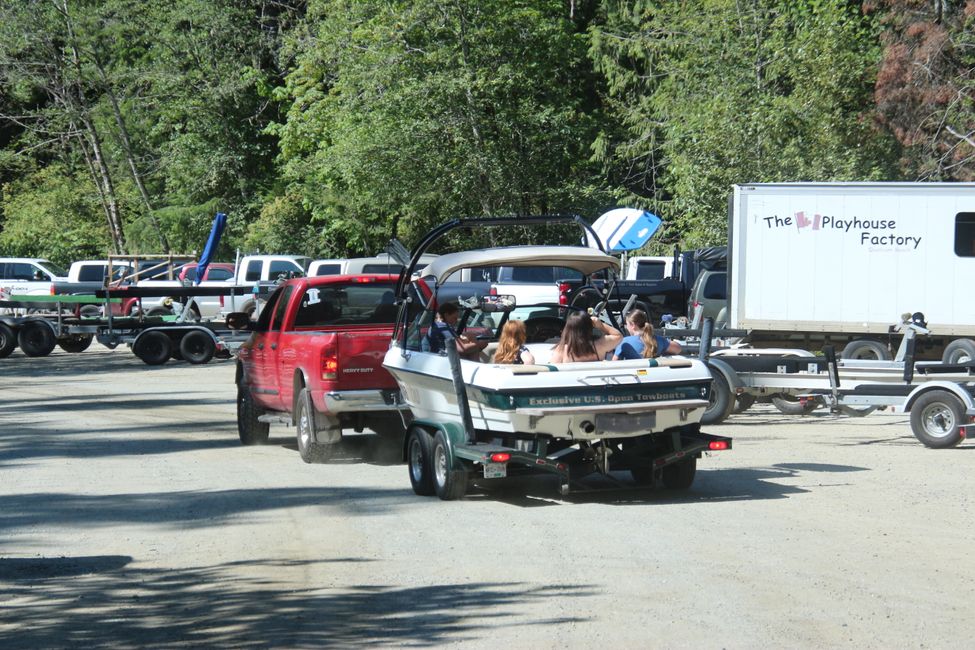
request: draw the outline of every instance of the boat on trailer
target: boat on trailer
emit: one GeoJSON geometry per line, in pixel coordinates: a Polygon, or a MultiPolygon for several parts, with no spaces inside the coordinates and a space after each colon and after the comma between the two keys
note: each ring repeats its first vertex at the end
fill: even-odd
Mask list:
{"type": "MultiPolygon", "coordinates": [[[[731,448],[730,439],[700,432],[700,419],[709,403],[712,377],[707,365],[696,359],[677,357],[615,361],[552,363],[548,362],[567,314],[574,308],[557,304],[518,305],[511,296],[478,296],[458,301],[438,289],[456,286],[448,280],[463,270],[500,266],[561,267],[584,275],[617,273],[620,261],[600,248],[581,246],[511,246],[447,253],[415,272],[421,255],[446,232],[455,228],[523,225],[527,223],[576,222],[598,243],[598,238],[581,218],[457,219],[430,232],[412,253],[398,287],[400,310],[393,341],[383,365],[394,377],[413,416],[406,438],[406,455],[414,492],[453,500],[463,495],[471,477],[501,478],[527,470],[549,472],[560,477],[560,491],[567,494],[571,481],[593,472],[629,471],[638,483],[685,489],[693,482],[697,459],[703,452],[731,448]],[[501,330],[509,319],[524,320],[534,365],[495,364],[492,358],[501,330]],[[431,352],[423,342],[434,322],[438,306],[454,299],[462,311],[455,332],[448,332],[444,352],[431,352]],[[479,360],[461,359],[450,337],[463,334],[487,344],[479,360]]],[[[619,330],[620,315],[604,311],[600,316],[619,330]]]]}

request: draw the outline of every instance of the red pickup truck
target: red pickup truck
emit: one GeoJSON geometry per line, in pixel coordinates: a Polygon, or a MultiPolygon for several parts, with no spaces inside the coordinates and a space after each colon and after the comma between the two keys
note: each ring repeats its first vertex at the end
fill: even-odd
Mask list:
{"type": "Polygon", "coordinates": [[[270,421],[296,425],[299,452],[304,462],[323,462],[330,456],[344,429],[359,431],[368,428],[382,435],[404,435],[403,417],[410,415],[399,398],[398,385],[381,364],[389,345],[397,310],[393,300],[397,275],[343,275],[291,279],[280,286],[269,298],[256,323],[249,324],[254,334],[239,350],[236,374],[238,432],[243,445],[267,443],[270,421]]]}

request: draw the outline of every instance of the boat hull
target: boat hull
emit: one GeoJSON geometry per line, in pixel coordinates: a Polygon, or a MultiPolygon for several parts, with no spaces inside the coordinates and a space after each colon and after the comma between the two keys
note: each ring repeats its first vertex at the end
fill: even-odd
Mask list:
{"type": "MultiPolygon", "coordinates": [[[[610,437],[634,437],[699,422],[708,403],[711,379],[708,369],[700,361],[682,360],[642,360],[518,366],[461,361],[461,368],[474,429],[497,433],[588,440],[610,437]]],[[[384,365],[398,382],[403,398],[415,417],[434,421],[463,423],[447,356],[421,352],[404,352],[394,346],[386,355],[384,365]]]]}

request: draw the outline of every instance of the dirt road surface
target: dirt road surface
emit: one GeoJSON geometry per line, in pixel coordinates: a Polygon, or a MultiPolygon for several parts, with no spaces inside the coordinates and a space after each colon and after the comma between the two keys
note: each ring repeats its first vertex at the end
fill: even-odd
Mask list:
{"type": "Polygon", "coordinates": [[[734,449],[701,459],[695,485],[685,493],[623,489],[586,492],[559,499],[555,478],[533,477],[475,489],[458,503],[414,496],[395,450],[375,436],[359,436],[345,444],[341,459],[325,465],[302,464],[289,427],[274,425],[269,446],[242,447],[235,430],[233,361],[146,367],[125,348],[112,351],[96,346],[84,353],[31,359],[18,352],[0,362],[0,648],[133,647],[319,648],[361,646],[524,648],[744,648],[767,647],[952,648],[969,647],[975,628],[975,508],[975,442],[945,452],[928,450],[913,439],[906,416],[878,413],[859,419],[830,415],[786,416],[758,406],[711,431],[734,437],[734,449]]]}

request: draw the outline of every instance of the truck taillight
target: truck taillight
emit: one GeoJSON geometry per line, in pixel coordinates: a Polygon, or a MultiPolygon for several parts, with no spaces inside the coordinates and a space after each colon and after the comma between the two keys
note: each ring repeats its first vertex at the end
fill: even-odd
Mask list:
{"type": "Polygon", "coordinates": [[[558,287],[559,293],[559,304],[563,306],[568,306],[568,294],[571,290],[571,285],[568,283],[559,283],[558,287]]]}
{"type": "Polygon", "coordinates": [[[496,287],[492,285],[489,291],[489,295],[495,296],[499,294],[496,287]]]}
{"type": "Polygon", "coordinates": [[[323,352],[322,363],[322,380],[333,380],[337,379],[338,369],[339,365],[337,355],[327,350],[323,352]]]}
{"type": "Polygon", "coordinates": [[[55,295],[55,290],[54,285],[52,282],[49,292],[51,296],[55,295]]]}

